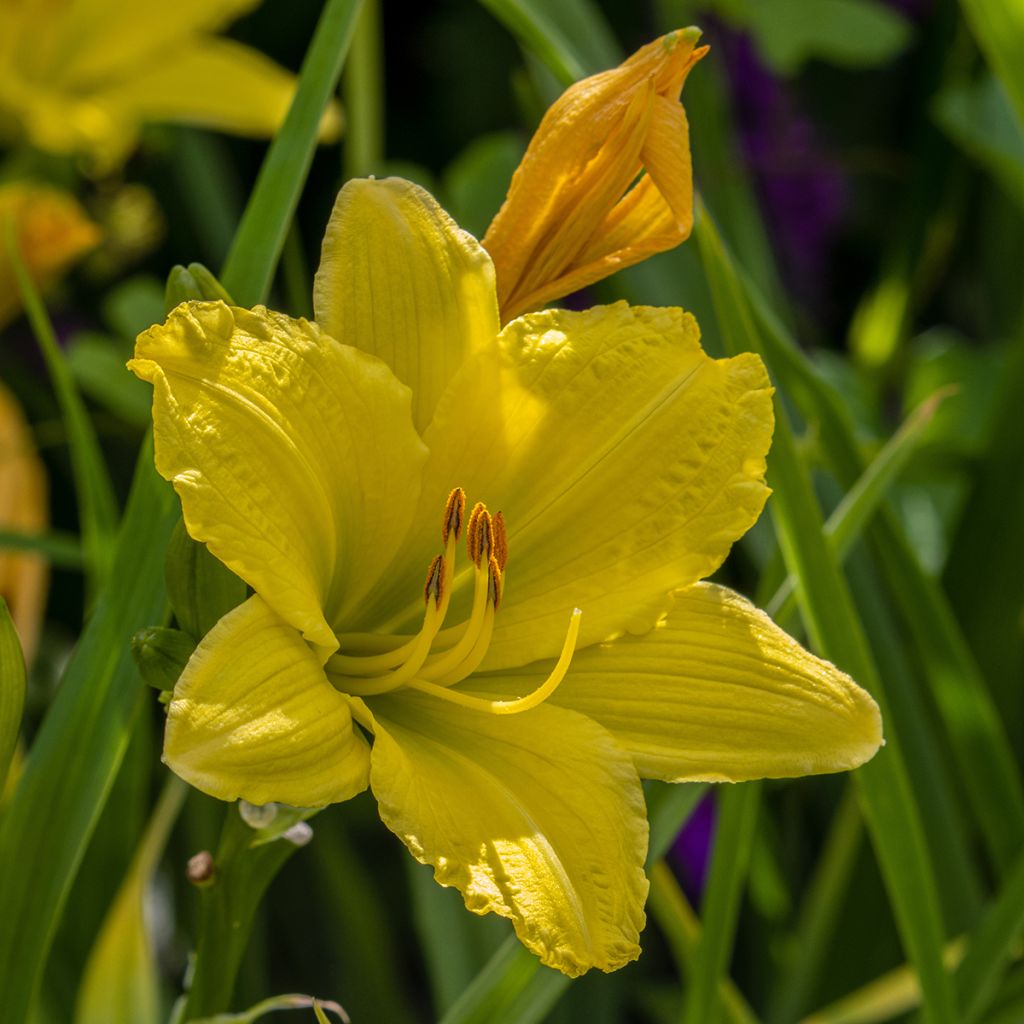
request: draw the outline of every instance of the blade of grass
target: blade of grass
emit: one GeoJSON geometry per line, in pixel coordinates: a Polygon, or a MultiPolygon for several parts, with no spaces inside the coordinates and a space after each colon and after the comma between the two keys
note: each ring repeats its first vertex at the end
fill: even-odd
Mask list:
{"type": "MultiPolygon", "coordinates": [[[[681,977],[685,977],[692,959],[694,950],[701,939],[701,929],[699,921],[667,864],[662,860],[651,868],[651,886],[649,904],[652,913],[662,930],[671,949],[681,977]]],[[[719,984],[719,998],[727,1024],[757,1024],[758,1019],[731,979],[725,976],[719,984]]]]}
{"type": "MultiPolygon", "coordinates": [[[[1024,842],[1024,789],[1007,735],[981,673],[945,594],[923,568],[891,510],[883,508],[868,529],[868,537],[879,564],[886,566],[885,582],[914,642],[947,733],[959,773],[963,779],[993,862],[1002,872],[1008,869],[1024,842]]],[[[864,470],[853,427],[832,388],[816,372],[746,277],[742,278],[774,376],[785,384],[789,395],[808,418],[816,423],[820,444],[839,483],[850,489],[864,470]]]]}
{"type": "MultiPolygon", "coordinates": [[[[927,1019],[935,1024],[954,1024],[957,1018],[954,993],[941,959],[942,931],[934,869],[924,839],[920,814],[908,781],[899,744],[890,727],[889,746],[855,774],[865,814],[907,952],[917,968],[926,997],[927,1019]]],[[[816,647],[848,672],[877,697],[886,717],[886,696],[849,590],[823,534],[823,522],[806,468],[799,458],[786,408],[778,401],[769,479],[773,485],[772,518],[788,565],[801,578],[801,612],[816,647]]],[[[764,343],[753,318],[741,280],[735,272],[709,216],[703,210],[695,231],[715,300],[720,329],[730,350],[764,352],[764,343]]]]}
{"type": "Polygon", "coordinates": [[[144,692],[127,641],[136,630],[162,620],[167,613],[163,582],[164,548],[178,514],[172,490],[156,475],[151,445],[146,444],[140,454],[135,479],[119,534],[110,578],[66,670],[55,699],[37,735],[22,778],[0,824],[0,920],[0,989],[4,994],[4,1021],[19,1024],[26,1020],[67,893],[127,745],[144,692]]]}
{"type": "Polygon", "coordinates": [[[378,170],[384,158],[384,113],[385,83],[382,65],[382,42],[380,20],[380,0],[364,0],[351,45],[351,51],[342,75],[342,97],[345,114],[345,135],[343,143],[343,168],[346,179],[368,175],[378,170]]]}
{"type": "Polygon", "coordinates": [[[223,286],[243,306],[250,306],[266,299],[297,203],[315,152],[318,127],[328,103],[336,88],[362,5],[361,0],[327,0],[301,70],[297,89],[288,113],[266,156],[220,277],[223,286]]]}
{"type": "Polygon", "coordinates": [[[66,426],[89,581],[90,602],[109,574],[118,519],[117,502],[92,422],[60,347],[48,315],[23,261],[14,237],[11,225],[4,234],[7,251],[22,297],[26,313],[51,378],[66,426]]]}
{"type": "MultiPolygon", "coordinates": [[[[825,524],[825,533],[838,560],[843,560],[865,530],[870,520],[881,506],[888,492],[916,452],[938,406],[951,390],[943,389],[921,403],[886,443],[831,514],[825,524]]],[[[786,619],[796,608],[796,576],[789,574],[765,607],[766,612],[775,619],[786,619]]]]}
{"type": "Polygon", "coordinates": [[[579,45],[579,41],[563,31],[550,7],[531,0],[481,0],[482,5],[486,7],[531,51],[566,85],[584,77],[592,71],[602,69],[590,66],[588,58],[579,45]]]}
{"type": "Polygon", "coordinates": [[[760,783],[749,782],[720,789],[718,796],[718,818],[711,864],[701,910],[702,933],[693,951],[682,1017],[683,1024],[704,1024],[717,1018],[720,1010],[719,996],[721,985],[726,976],[738,918],[741,898],[746,879],[760,805],[760,783]]]}

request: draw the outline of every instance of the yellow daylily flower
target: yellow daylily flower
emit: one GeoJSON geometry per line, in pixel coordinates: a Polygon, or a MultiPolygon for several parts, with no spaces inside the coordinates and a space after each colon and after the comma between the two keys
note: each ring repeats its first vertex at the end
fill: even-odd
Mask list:
{"type": "Polygon", "coordinates": [[[470,911],[508,916],[521,940],[547,964],[575,977],[592,967],[612,971],[637,957],[644,914],[647,829],[640,778],[737,780],[849,769],[873,755],[881,740],[878,707],[844,673],[802,649],[740,596],[700,580],[720,566],[732,543],[756,521],[768,493],[763,478],[772,427],[771,388],[758,356],[713,360],[700,347],[697,323],[683,310],[615,305],[579,312],[552,310],[525,315],[500,330],[493,266],[485,250],[415,184],[388,179],[351,181],[339,194],[327,231],[315,288],[316,323],[212,302],[188,302],[138,338],[132,370],[153,384],[156,465],[180,495],[187,530],[251,586],[255,594],[211,629],[184,670],[169,705],[163,758],[180,777],[217,798],[316,806],[346,800],[370,785],[385,823],[442,884],[459,888],[470,911]]]}
{"type": "MultiPolygon", "coordinates": [[[[180,0],[171,7],[134,0],[6,0],[0,7],[0,126],[24,134],[35,146],[58,153],[87,155],[100,173],[109,170],[128,157],[144,121],[186,122],[253,137],[272,135],[289,109],[295,78],[256,50],[213,33],[259,4],[259,0],[180,0]]],[[[336,136],[340,127],[339,109],[332,105],[321,128],[325,138],[336,136]]]]}
{"type": "Polygon", "coordinates": [[[688,123],[679,96],[690,71],[709,49],[696,46],[700,30],[692,28],[668,34],[640,49],[618,67],[574,83],[547,111],[513,177],[506,201],[481,241],[495,263],[501,317],[504,322],[674,246],[689,237],[693,218],[693,192],[688,123]]]}
{"type": "MultiPolygon", "coordinates": [[[[44,467],[36,453],[30,431],[17,401],[8,389],[0,383],[0,528],[28,533],[39,533],[47,527],[47,481],[44,467]]],[[[48,586],[48,568],[45,560],[37,554],[20,552],[0,547],[0,594],[8,604],[27,662],[31,664],[37,646],[48,586]]]]}
{"type": "MultiPolygon", "coordinates": [[[[45,288],[100,241],[101,231],[87,216],[78,202],[69,194],[50,187],[24,182],[0,184],[0,232],[7,232],[12,224],[18,250],[29,274],[39,288],[45,288]]],[[[0,328],[6,325],[22,307],[21,295],[4,240],[0,238],[0,328]]]]}

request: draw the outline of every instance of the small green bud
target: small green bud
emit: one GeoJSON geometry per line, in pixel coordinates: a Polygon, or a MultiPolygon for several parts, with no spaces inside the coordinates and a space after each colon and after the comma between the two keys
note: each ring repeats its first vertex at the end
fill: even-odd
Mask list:
{"type": "Polygon", "coordinates": [[[229,611],[245,600],[247,595],[246,584],[211,554],[205,546],[191,538],[185,529],[183,522],[179,520],[168,545],[165,567],[166,586],[172,609],[180,627],[198,641],[229,611]]]}
{"type": "Polygon", "coordinates": [[[165,293],[165,307],[168,312],[182,302],[192,300],[204,301],[213,300],[221,300],[229,304],[234,304],[232,299],[214,275],[201,263],[191,263],[187,267],[180,265],[173,267],[168,276],[165,293]]]}
{"type": "Polygon", "coordinates": [[[164,691],[172,690],[197,645],[191,636],[181,631],[162,627],[148,627],[137,632],[133,637],[131,643],[132,654],[145,682],[157,689],[164,691]]]}

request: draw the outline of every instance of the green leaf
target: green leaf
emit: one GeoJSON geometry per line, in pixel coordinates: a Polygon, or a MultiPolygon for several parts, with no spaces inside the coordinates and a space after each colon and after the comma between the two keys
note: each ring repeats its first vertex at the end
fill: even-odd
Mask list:
{"type": "Polygon", "coordinates": [[[767,62],[782,75],[794,75],[807,60],[818,59],[840,66],[855,68],[876,66],[888,62],[905,48],[911,36],[911,27],[907,21],[889,8],[874,0],[817,0],[811,5],[795,3],[790,0],[747,0],[742,17],[767,62]]]}
{"type": "MultiPolygon", "coordinates": [[[[891,487],[917,451],[941,402],[951,392],[943,391],[932,395],[919,406],[889,440],[829,517],[825,525],[825,533],[838,560],[842,561],[863,533],[872,517],[878,510],[891,487]]],[[[790,574],[764,608],[773,618],[786,619],[795,608],[796,577],[790,574]]]]}
{"type": "Polygon", "coordinates": [[[163,551],[178,513],[173,492],[155,473],[152,446],[144,444],[118,539],[110,578],[68,664],[55,699],[38,732],[23,777],[0,823],[0,968],[0,989],[4,994],[4,1022],[23,1024],[39,982],[52,938],[74,876],[126,748],[144,694],[127,640],[137,630],[164,618],[167,606],[163,586],[163,551]]]}
{"type": "Polygon", "coordinates": [[[266,299],[294,212],[314,154],[320,121],[336,88],[361,7],[361,0],[328,0],[301,69],[298,86],[288,114],[265,159],[220,277],[225,288],[243,306],[251,306],[266,299]]]}
{"type": "Polygon", "coordinates": [[[933,112],[936,121],[955,143],[990,172],[1016,204],[1024,211],[1024,130],[1011,105],[1005,88],[994,75],[986,75],[975,82],[958,84],[945,89],[934,101],[933,112]]]}
{"type": "Polygon", "coordinates": [[[12,761],[20,730],[26,690],[26,669],[20,642],[6,603],[0,596],[0,794],[3,793],[8,770],[12,761]]]}

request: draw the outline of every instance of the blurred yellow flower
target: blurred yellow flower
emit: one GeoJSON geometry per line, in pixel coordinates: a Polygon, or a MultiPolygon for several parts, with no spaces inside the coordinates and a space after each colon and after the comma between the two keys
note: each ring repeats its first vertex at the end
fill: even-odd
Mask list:
{"type": "MultiPolygon", "coordinates": [[[[0,185],[0,232],[7,232],[12,224],[17,247],[28,271],[37,287],[44,288],[55,281],[70,265],[100,242],[100,229],[89,219],[77,201],[67,193],[45,186],[20,182],[0,185]]],[[[21,309],[22,301],[5,242],[0,241],[0,329],[21,309]]]]}
{"type": "MultiPolygon", "coordinates": [[[[153,121],[188,122],[247,136],[272,136],[287,111],[294,89],[294,77],[256,50],[212,33],[259,4],[259,0],[179,0],[171,5],[138,0],[4,0],[0,7],[0,127],[27,137],[37,147],[58,153],[87,155],[95,171],[107,171],[122,161],[134,147],[141,123],[153,121]]],[[[338,107],[331,107],[321,127],[325,136],[337,135],[341,122],[338,107]]]]}
{"type": "MultiPolygon", "coordinates": [[[[0,383],[0,529],[28,533],[39,533],[48,526],[46,471],[35,451],[30,432],[19,405],[8,389],[0,383]]],[[[47,592],[48,572],[46,561],[37,554],[17,552],[0,545],[0,594],[8,604],[27,662],[31,664],[37,645],[47,592]]]]}
{"type": "Polygon", "coordinates": [[[692,228],[693,195],[688,123],[679,97],[689,71],[707,53],[707,47],[694,48],[701,32],[691,28],[668,34],[640,49],[619,67],[585,79],[571,86],[547,111],[513,177],[506,201],[481,240],[495,264],[502,323],[682,242],[692,228]]]}
{"type": "Polygon", "coordinates": [[[254,595],[220,620],[198,646],[176,686],[169,707],[163,758],[183,779],[218,798],[315,806],[344,801],[371,786],[386,825],[476,912],[510,917],[521,940],[547,964],[571,975],[619,968],[637,956],[644,915],[647,825],[640,779],[733,780],[845,770],[871,757],[881,741],[880,713],[871,698],[835,667],[809,654],[739,595],[702,581],[760,515],[767,493],[763,478],[773,422],[771,387],[757,355],[714,361],[702,351],[695,319],[678,309],[615,306],[527,314],[500,330],[492,260],[422,189],[398,179],[351,181],[339,194],[324,241],[313,301],[318,324],[217,302],[188,302],[138,338],[132,371],[153,384],[156,468],[175,485],[189,532],[253,588],[254,595]]]}

